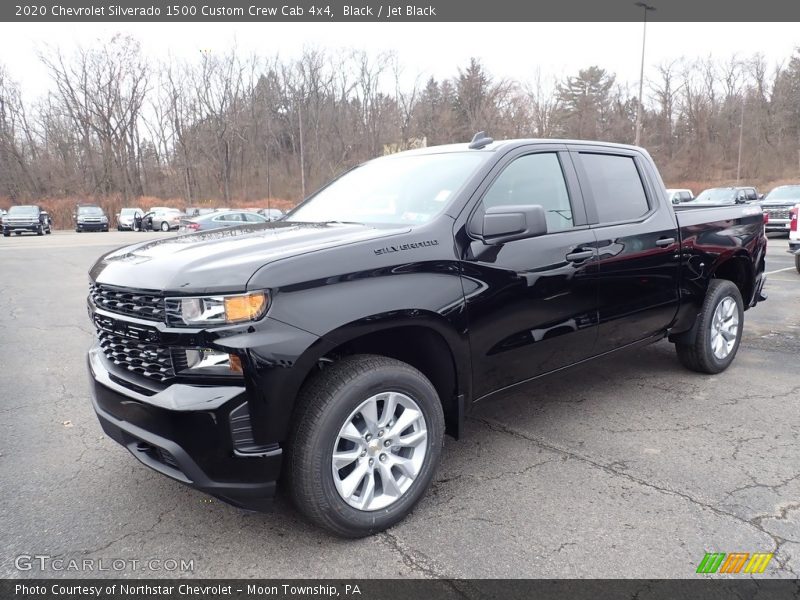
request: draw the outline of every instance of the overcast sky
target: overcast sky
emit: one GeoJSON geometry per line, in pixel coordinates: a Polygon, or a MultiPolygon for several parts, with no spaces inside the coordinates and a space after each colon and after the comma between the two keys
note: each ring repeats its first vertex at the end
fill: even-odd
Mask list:
{"type": "MultiPolygon", "coordinates": [[[[575,73],[579,68],[597,65],[617,74],[618,80],[633,85],[639,80],[642,23],[306,23],[205,23],[63,24],[5,23],[0,26],[0,63],[5,64],[12,78],[21,83],[28,100],[41,94],[49,87],[47,75],[36,54],[48,44],[58,45],[67,53],[78,45],[91,45],[97,38],[107,38],[118,32],[130,33],[141,42],[146,55],[155,58],[171,55],[192,59],[199,58],[201,49],[225,52],[235,43],[243,52],[270,56],[277,53],[286,58],[297,56],[305,46],[333,50],[361,49],[373,52],[395,50],[410,82],[418,74],[440,78],[453,76],[473,56],[479,58],[493,75],[527,82],[538,67],[547,78],[575,73]]],[[[646,64],[648,68],[681,57],[712,57],[726,59],[735,53],[746,58],[755,53],[762,53],[771,65],[787,60],[800,44],[800,28],[797,23],[649,23],[648,27],[646,64]]]]}

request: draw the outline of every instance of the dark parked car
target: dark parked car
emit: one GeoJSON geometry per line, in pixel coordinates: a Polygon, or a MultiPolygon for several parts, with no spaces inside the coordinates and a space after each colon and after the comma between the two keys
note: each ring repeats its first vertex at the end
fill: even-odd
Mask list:
{"type": "Polygon", "coordinates": [[[102,231],[107,232],[109,229],[109,220],[103,209],[99,206],[93,205],[78,205],[73,216],[76,232],[93,231],[102,231]]]}
{"type": "Polygon", "coordinates": [[[760,203],[762,210],[767,214],[769,218],[766,226],[767,232],[780,232],[789,233],[791,225],[791,218],[790,211],[795,205],[800,204],[800,184],[786,185],[777,187],[770,191],[767,195],[760,203]]]}
{"type": "Polygon", "coordinates": [[[97,338],[88,356],[94,408],[105,431],[148,467],[239,506],[262,510],[273,495],[280,476],[305,516],[342,536],[364,536],[390,527],[407,515],[428,489],[441,457],[444,433],[461,436],[465,416],[477,402],[525,386],[536,396],[537,378],[598,356],[669,338],[686,368],[703,373],[721,373],[734,361],[742,334],[744,312],[763,299],[765,236],[759,207],[672,208],[652,158],[641,148],[607,143],[529,140],[495,142],[479,134],[472,143],[410,151],[379,158],[347,172],[279,220],[262,226],[206,231],[133,245],[104,255],[90,270],[89,310],[97,338]]]}
{"type": "Polygon", "coordinates": [[[50,234],[52,230],[52,220],[47,212],[43,210],[37,205],[22,205],[18,206],[12,206],[2,219],[2,232],[5,237],[9,237],[12,232],[16,235],[20,235],[24,232],[36,233],[38,235],[50,234]]]}
{"type": "Polygon", "coordinates": [[[250,224],[268,223],[270,219],[255,212],[248,211],[224,210],[189,219],[182,220],[180,228],[181,231],[203,231],[250,224]]]}

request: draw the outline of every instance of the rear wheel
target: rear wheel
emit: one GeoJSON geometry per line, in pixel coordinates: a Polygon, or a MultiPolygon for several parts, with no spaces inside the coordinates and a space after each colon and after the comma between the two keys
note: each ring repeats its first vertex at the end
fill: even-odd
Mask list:
{"type": "Polygon", "coordinates": [[[684,366],[694,371],[713,374],[725,370],[735,358],[741,340],[743,321],[743,304],[740,291],[731,281],[715,279],[709,285],[697,327],[695,338],[691,343],[676,343],[676,349],[679,359],[684,366]]]}
{"type": "Polygon", "coordinates": [[[403,519],[426,492],[440,459],[444,432],[444,419],[441,403],[434,387],[424,375],[409,365],[394,359],[370,355],[357,355],[345,358],[322,371],[305,386],[299,397],[287,457],[287,469],[291,491],[296,505],[314,523],[344,537],[360,537],[382,531],[403,519]]]}
{"type": "Polygon", "coordinates": [[[795,254],[795,265],[796,269],[800,274],[800,254],[795,254]]]}

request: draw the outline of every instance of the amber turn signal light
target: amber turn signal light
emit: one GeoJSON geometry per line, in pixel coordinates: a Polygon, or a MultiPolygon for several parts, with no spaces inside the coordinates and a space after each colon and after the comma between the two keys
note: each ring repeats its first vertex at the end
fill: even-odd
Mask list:
{"type": "Polygon", "coordinates": [[[260,318],[265,311],[267,304],[267,298],[265,293],[261,292],[245,295],[225,297],[224,301],[226,321],[230,323],[237,322],[254,320],[260,318]]]}

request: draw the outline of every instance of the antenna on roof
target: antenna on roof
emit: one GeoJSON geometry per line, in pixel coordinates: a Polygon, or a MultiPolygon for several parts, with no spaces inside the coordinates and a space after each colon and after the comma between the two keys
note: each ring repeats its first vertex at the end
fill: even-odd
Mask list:
{"type": "Polygon", "coordinates": [[[492,138],[487,136],[485,131],[480,131],[474,135],[469,145],[469,149],[481,149],[490,144],[494,141],[492,138]]]}

